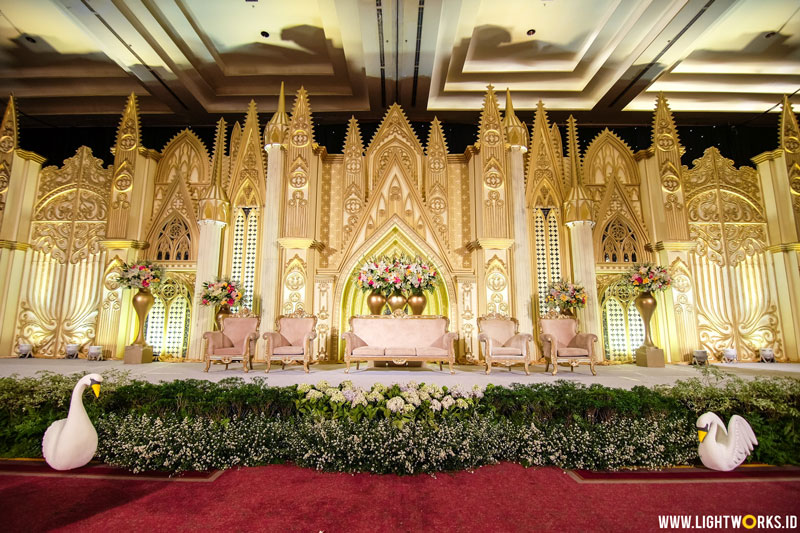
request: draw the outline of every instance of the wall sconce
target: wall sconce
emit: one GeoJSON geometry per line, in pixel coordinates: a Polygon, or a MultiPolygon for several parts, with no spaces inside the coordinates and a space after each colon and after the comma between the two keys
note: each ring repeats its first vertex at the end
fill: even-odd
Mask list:
{"type": "Polygon", "coordinates": [[[32,353],[33,353],[33,344],[19,344],[17,348],[18,353],[20,358],[29,358],[33,357],[32,353]]]}
{"type": "Polygon", "coordinates": [[[722,358],[723,362],[733,363],[737,361],[737,350],[732,348],[722,349],[722,358]]]}
{"type": "Polygon", "coordinates": [[[66,356],[67,359],[74,359],[78,358],[79,351],[80,345],[78,344],[67,344],[65,348],[66,356]]]}
{"type": "Polygon", "coordinates": [[[760,361],[766,363],[774,363],[776,362],[773,348],[762,348],[759,352],[760,357],[760,361]]]}
{"type": "Polygon", "coordinates": [[[87,359],[100,361],[104,359],[103,356],[103,346],[94,345],[93,346],[89,346],[88,351],[87,359]]]}
{"type": "Polygon", "coordinates": [[[705,350],[694,350],[693,352],[691,364],[699,365],[704,364],[708,367],[708,352],[705,350]]]}

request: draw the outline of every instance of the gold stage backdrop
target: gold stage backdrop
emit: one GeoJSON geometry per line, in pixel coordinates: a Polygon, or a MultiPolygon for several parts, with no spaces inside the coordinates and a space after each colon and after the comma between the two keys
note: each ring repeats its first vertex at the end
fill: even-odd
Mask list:
{"type": "Polygon", "coordinates": [[[107,357],[119,357],[132,338],[136,317],[131,311],[130,296],[115,281],[121,262],[147,258],[163,265],[167,273],[145,325],[146,339],[165,360],[199,360],[201,334],[212,326],[213,310],[199,306],[197,296],[202,282],[224,274],[244,284],[244,305],[262,315],[262,330],[271,329],[277,316],[303,309],[319,316],[316,349],[323,360],[341,360],[341,334],[350,315],[367,313],[365,298],[353,284],[352,273],[372,254],[407,254],[427,257],[441,273],[442,284],[429,299],[426,313],[447,315],[459,335],[459,361],[479,361],[476,318],[491,311],[517,316],[522,331],[534,333],[548,282],[563,277],[586,285],[589,305],[578,314],[583,328],[602,337],[598,358],[611,362],[627,362],[644,337],[644,325],[620,276],[632,263],[651,260],[669,267],[675,283],[659,296],[654,333],[669,362],[689,361],[691,350],[704,349],[717,358],[723,348],[735,347],[743,360],[757,359],[759,348],[772,348],[779,359],[797,361],[800,326],[800,136],[796,117],[785,98],[776,150],[753,157],[756,167],[737,168],[713,146],[688,167],[681,163],[682,146],[666,99],[656,99],[652,148],[635,153],[608,128],[582,150],[577,142],[577,126],[571,117],[564,131],[549,122],[543,104],[537,105],[530,130],[516,115],[508,92],[503,112],[489,86],[476,132],[477,141],[462,154],[450,154],[441,124],[434,118],[426,140],[418,139],[398,104],[391,107],[372,139],[363,139],[356,119],[350,119],[342,154],[330,154],[315,142],[310,100],[302,87],[287,114],[282,90],[277,113],[263,126],[253,102],[226,140],[227,126],[221,120],[211,152],[189,128],[180,132],[160,151],[142,147],[136,96],[127,101],[113,148],[114,164],[107,168],[84,146],[59,166],[41,167],[45,159],[18,146],[16,103],[11,97],[0,130],[0,356],[11,356],[19,343],[33,343],[37,357],[64,357],[66,344],[103,345],[107,357]]]}

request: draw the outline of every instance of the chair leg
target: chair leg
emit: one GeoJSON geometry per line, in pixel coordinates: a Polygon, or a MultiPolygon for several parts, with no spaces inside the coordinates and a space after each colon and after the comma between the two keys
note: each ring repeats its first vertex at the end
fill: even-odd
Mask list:
{"type": "Polygon", "coordinates": [[[345,373],[349,373],[350,369],[350,366],[351,362],[349,357],[347,357],[345,358],[346,366],[345,373]]]}
{"type": "Polygon", "coordinates": [[[594,376],[596,376],[595,364],[593,360],[594,359],[590,359],[590,368],[593,375],[594,376]]]}
{"type": "Polygon", "coordinates": [[[448,361],[450,373],[451,375],[454,374],[453,363],[453,361],[451,360],[448,361]]]}
{"type": "Polygon", "coordinates": [[[551,374],[554,376],[557,375],[558,369],[558,367],[557,360],[553,361],[551,361],[551,362],[553,366],[553,370],[551,374]]]}
{"type": "Polygon", "coordinates": [[[226,369],[227,372],[229,365],[229,363],[225,363],[226,369]]]}
{"type": "Polygon", "coordinates": [[[360,368],[360,361],[356,361],[356,370],[358,371],[360,368]]]}
{"type": "Polygon", "coordinates": [[[550,364],[550,362],[548,358],[546,361],[546,365],[545,372],[548,372],[550,364]]]}
{"type": "Polygon", "coordinates": [[[527,359],[524,363],[524,367],[525,373],[526,375],[530,375],[528,364],[528,363],[527,359]]]}
{"type": "Polygon", "coordinates": [[[267,367],[265,371],[265,373],[269,373],[271,366],[271,358],[268,353],[267,356],[267,367]]]}
{"type": "Polygon", "coordinates": [[[246,354],[242,361],[243,363],[243,369],[245,373],[248,373],[249,372],[248,363],[248,359],[249,359],[247,355],[246,354]]]}
{"type": "Polygon", "coordinates": [[[207,356],[206,356],[204,372],[208,372],[210,367],[211,361],[209,357],[207,356]]]}
{"type": "Polygon", "coordinates": [[[574,364],[570,364],[571,372],[574,372],[575,365],[574,364]]]}
{"type": "Polygon", "coordinates": [[[307,358],[304,358],[303,362],[303,366],[305,371],[305,373],[309,373],[309,369],[308,362],[307,358]]]}
{"type": "Polygon", "coordinates": [[[440,371],[442,371],[442,367],[443,367],[442,361],[439,361],[439,367],[440,371]]]}

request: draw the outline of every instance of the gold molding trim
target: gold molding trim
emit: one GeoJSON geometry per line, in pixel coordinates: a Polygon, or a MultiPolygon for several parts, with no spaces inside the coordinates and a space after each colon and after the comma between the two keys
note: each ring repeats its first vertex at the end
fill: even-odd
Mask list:
{"type": "Polygon", "coordinates": [[[114,249],[145,249],[149,247],[149,243],[146,241],[141,241],[121,239],[107,239],[98,241],[100,245],[109,250],[114,249]]]}
{"type": "Polygon", "coordinates": [[[800,242],[794,242],[790,243],[783,243],[771,246],[767,248],[767,251],[773,253],[800,252],[800,242]]]}
{"type": "Polygon", "coordinates": [[[479,247],[485,249],[490,249],[503,250],[510,249],[514,243],[514,239],[502,238],[481,238],[476,241],[479,247]]]}
{"type": "Polygon", "coordinates": [[[751,159],[755,164],[759,164],[767,161],[774,160],[779,158],[784,154],[784,150],[779,147],[777,150],[764,152],[753,157],[751,159]]]}
{"type": "Polygon", "coordinates": [[[0,249],[18,250],[23,251],[27,251],[31,247],[29,244],[15,241],[0,240],[0,249]]]}
{"type": "Polygon", "coordinates": [[[635,161],[640,161],[654,156],[655,152],[653,146],[637,151],[633,156],[635,161]]]}
{"type": "Polygon", "coordinates": [[[325,247],[322,243],[311,238],[289,237],[278,238],[279,245],[284,249],[322,249],[325,247]]]}
{"type": "Polygon", "coordinates": [[[35,163],[42,164],[46,161],[46,157],[40,155],[31,151],[20,149],[16,149],[15,152],[19,157],[25,160],[34,162],[35,163]]]}
{"type": "Polygon", "coordinates": [[[652,250],[659,251],[690,251],[698,245],[695,241],[658,241],[652,247],[650,244],[652,250]]]}

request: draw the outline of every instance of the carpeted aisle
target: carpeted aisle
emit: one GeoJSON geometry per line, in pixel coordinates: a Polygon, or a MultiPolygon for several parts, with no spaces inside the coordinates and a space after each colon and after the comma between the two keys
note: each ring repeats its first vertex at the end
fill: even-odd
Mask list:
{"type": "Polygon", "coordinates": [[[658,514],[720,515],[725,514],[799,514],[800,476],[799,470],[740,469],[735,477],[689,469],[651,475],[644,473],[608,474],[566,472],[553,468],[528,469],[512,464],[500,464],[468,472],[400,477],[362,474],[321,473],[285,464],[173,479],[154,476],[134,480],[128,474],[101,466],[61,475],[43,467],[30,466],[0,470],[0,516],[2,531],[193,531],[300,531],[304,532],[413,531],[658,531],[658,514]]]}

